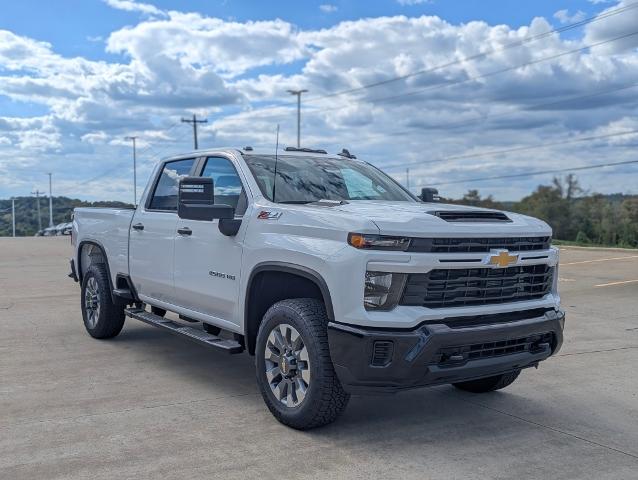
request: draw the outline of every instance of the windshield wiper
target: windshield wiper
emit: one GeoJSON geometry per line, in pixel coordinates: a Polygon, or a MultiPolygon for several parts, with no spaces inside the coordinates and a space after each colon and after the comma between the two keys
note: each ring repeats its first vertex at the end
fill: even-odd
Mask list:
{"type": "Polygon", "coordinates": [[[286,204],[307,204],[316,202],[316,200],[287,200],[283,201],[279,201],[275,203],[286,204]]]}

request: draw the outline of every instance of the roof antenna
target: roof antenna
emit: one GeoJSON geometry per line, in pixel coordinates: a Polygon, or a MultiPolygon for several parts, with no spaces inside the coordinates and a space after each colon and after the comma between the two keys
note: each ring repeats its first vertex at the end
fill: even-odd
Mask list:
{"type": "Polygon", "coordinates": [[[280,127],[277,123],[276,138],[275,160],[274,170],[273,189],[272,195],[272,199],[273,203],[276,203],[276,184],[277,172],[278,154],[279,132],[280,127]]]}

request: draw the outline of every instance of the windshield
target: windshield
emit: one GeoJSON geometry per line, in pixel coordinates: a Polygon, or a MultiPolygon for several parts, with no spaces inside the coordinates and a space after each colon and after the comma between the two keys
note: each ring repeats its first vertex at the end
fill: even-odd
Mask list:
{"type": "Polygon", "coordinates": [[[309,203],[321,200],[375,200],[415,202],[414,198],[393,180],[372,166],[360,161],[301,156],[279,155],[277,163],[277,174],[276,183],[274,177],[275,155],[245,155],[244,157],[264,196],[271,201],[279,203],[309,203]]]}

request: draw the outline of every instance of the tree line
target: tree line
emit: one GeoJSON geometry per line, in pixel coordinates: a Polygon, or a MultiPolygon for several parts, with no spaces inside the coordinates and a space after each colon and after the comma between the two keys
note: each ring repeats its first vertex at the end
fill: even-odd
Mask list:
{"type": "Polygon", "coordinates": [[[584,192],[575,176],[571,174],[563,178],[555,177],[549,185],[539,185],[534,192],[517,202],[498,202],[492,196],[482,197],[478,190],[470,190],[459,200],[446,200],[452,203],[507,210],[539,218],[547,222],[553,228],[553,238],[585,245],[596,245],[638,248],[638,195],[625,195],[619,194],[607,195],[584,192]]]}
{"type": "MultiPolygon", "coordinates": [[[[16,222],[16,236],[33,236],[38,230],[38,201],[40,210],[41,224],[42,228],[49,227],[49,197],[37,197],[24,196],[15,198],[16,222]]],[[[53,225],[70,222],[73,209],[77,207],[110,207],[119,208],[130,207],[131,205],[123,202],[105,201],[90,202],[59,196],[53,198],[53,225]]],[[[12,201],[6,200],[0,200],[0,236],[12,236],[12,201]]]]}
{"type": "MultiPolygon", "coordinates": [[[[542,219],[549,223],[553,229],[555,239],[575,242],[586,245],[599,245],[638,248],[638,195],[606,195],[584,192],[574,174],[561,178],[556,178],[548,185],[539,185],[534,192],[517,202],[499,202],[491,196],[482,197],[478,190],[470,190],[460,199],[443,199],[445,202],[513,211],[542,219]]],[[[38,231],[37,202],[36,197],[17,197],[16,202],[16,234],[20,236],[32,236],[38,231]]],[[[132,205],[121,202],[88,202],[66,197],[53,197],[53,225],[70,221],[73,207],[109,207],[124,208],[132,205]]],[[[12,234],[10,200],[0,200],[0,236],[8,236],[12,234]]],[[[43,228],[48,226],[49,213],[48,206],[48,198],[40,197],[39,201],[43,228]]]]}

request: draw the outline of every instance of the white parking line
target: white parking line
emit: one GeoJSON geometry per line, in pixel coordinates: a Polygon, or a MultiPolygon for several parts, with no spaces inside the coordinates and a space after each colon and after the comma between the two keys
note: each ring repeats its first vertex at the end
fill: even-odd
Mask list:
{"type": "Polygon", "coordinates": [[[589,260],[573,262],[562,263],[559,265],[564,266],[571,265],[584,264],[600,262],[620,260],[633,259],[638,258],[638,255],[633,255],[631,256],[615,257],[609,258],[589,260]]]}
{"type": "Polygon", "coordinates": [[[594,287],[604,287],[618,285],[633,283],[638,283],[638,280],[628,280],[626,281],[621,281],[613,282],[602,284],[595,285],[594,287]]]}

